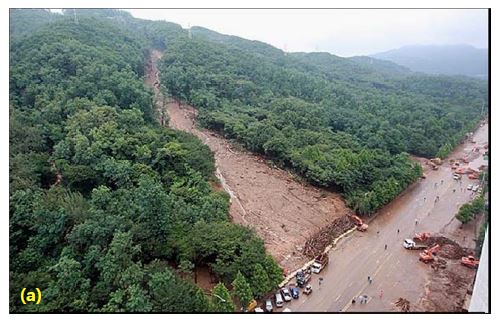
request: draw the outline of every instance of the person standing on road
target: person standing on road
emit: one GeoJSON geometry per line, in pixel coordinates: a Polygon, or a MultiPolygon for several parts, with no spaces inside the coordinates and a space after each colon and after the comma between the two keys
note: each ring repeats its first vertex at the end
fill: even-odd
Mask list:
{"type": "Polygon", "coordinates": [[[387,244],[385,244],[385,250],[387,250],[387,244]]]}
{"type": "Polygon", "coordinates": [[[426,201],[426,197],[424,197],[424,203],[426,201]]]}
{"type": "Polygon", "coordinates": [[[443,184],[444,180],[441,180],[441,186],[443,184]]]}
{"type": "Polygon", "coordinates": [[[397,234],[399,234],[400,230],[398,228],[397,230],[397,234]]]}
{"type": "Polygon", "coordinates": [[[372,282],[372,280],[371,276],[368,276],[367,281],[368,279],[369,284],[373,283],[372,282]]]}
{"type": "Polygon", "coordinates": [[[418,225],[418,219],[415,219],[415,225],[418,225]]]}

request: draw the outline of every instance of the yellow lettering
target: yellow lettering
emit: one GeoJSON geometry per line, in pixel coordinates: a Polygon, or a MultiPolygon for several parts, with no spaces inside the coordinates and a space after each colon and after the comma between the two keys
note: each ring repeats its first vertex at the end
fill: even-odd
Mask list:
{"type": "Polygon", "coordinates": [[[29,292],[28,291],[26,300],[29,302],[35,302],[36,300],[36,296],[34,292],[29,292]]]}

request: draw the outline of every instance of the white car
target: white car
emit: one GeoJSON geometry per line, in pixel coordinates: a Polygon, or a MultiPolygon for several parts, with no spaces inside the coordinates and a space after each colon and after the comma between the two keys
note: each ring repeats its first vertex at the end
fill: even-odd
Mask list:
{"type": "Polygon", "coordinates": [[[474,185],[472,189],[472,191],[476,192],[478,190],[479,186],[480,185],[474,185]]]}
{"type": "Polygon", "coordinates": [[[473,186],[474,185],[470,184],[467,186],[467,190],[471,190],[473,186]]]}
{"type": "Polygon", "coordinates": [[[285,301],[287,302],[292,300],[292,297],[290,292],[289,289],[284,287],[284,288],[281,289],[281,292],[285,301]]]}

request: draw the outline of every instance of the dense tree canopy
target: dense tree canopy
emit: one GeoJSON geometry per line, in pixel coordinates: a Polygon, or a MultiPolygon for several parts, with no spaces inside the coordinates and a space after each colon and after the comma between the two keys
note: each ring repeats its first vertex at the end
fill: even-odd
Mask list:
{"type": "MultiPolygon", "coordinates": [[[[118,312],[185,312],[228,311],[234,308],[213,305],[213,300],[188,279],[181,279],[179,273],[208,266],[220,282],[231,283],[239,272],[253,279],[255,264],[264,264],[266,275],[277,283],[283,277],[280,268],[266,255],[263,243],[251,230],[229,223],[229,196],[223,192],[214,192],[209,183],[214,175],[214,160],[210,149],[192,135],[160,127],[154,122],[153,95],[143,84],[143,66],[150,48],[163,45],[178,32],[178,25],[133,21],[142,28],[131,32],[130,17],[115,11],[99,10],[84,12],[78,11],[78,21],[62,15],[42,26],[12,35],[10,79],[10,240],[11,311],[118,312]],[[43,303],[36,307],[22,305],[18,297],[22,287],[40,287],[44,293],[43,303]],[[141,29],[147,35],[141,38],[137,35],[141,29]],[[121,27],[115,24],[116,17],[120,17],[121,27]]],[[[29,11],[13,10],[15,30],[30,22],[29,11]],[[22,24],[16,26],[17,16],[22,24]]],[[[33,19],[45,12],[33,10],[33,19]]]]}

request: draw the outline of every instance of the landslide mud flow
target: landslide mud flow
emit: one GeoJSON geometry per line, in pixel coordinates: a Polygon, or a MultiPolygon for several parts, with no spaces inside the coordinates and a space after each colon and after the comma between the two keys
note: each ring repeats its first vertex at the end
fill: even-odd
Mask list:
{"type": "MultiPolygon", "coordinates": [[[[282,267],[290,271],[300,268],[308,259],[302,255],[303,246],[307,238],[337,218],[350,212],[340,195],[313,187],[296,181],[288,172],[268,165],[262,158],[244,151],[234,149],[227,140],[207,130],[197,128],[195,124],[196,110],[191,106],[180,104],[176,101],[168,101],[167,106],[167,113],[169,117],[169,126],[176,129],[192,133],[200,138],[214,153],[216,164],[216,174],[223,187],[231,196],[230,214],[233,222],[253,228],[264,241],[268,251],[282,267]]],[[[147,84],[159,83],[156,65],[159,54],[153,52],[147,84]]]]}

